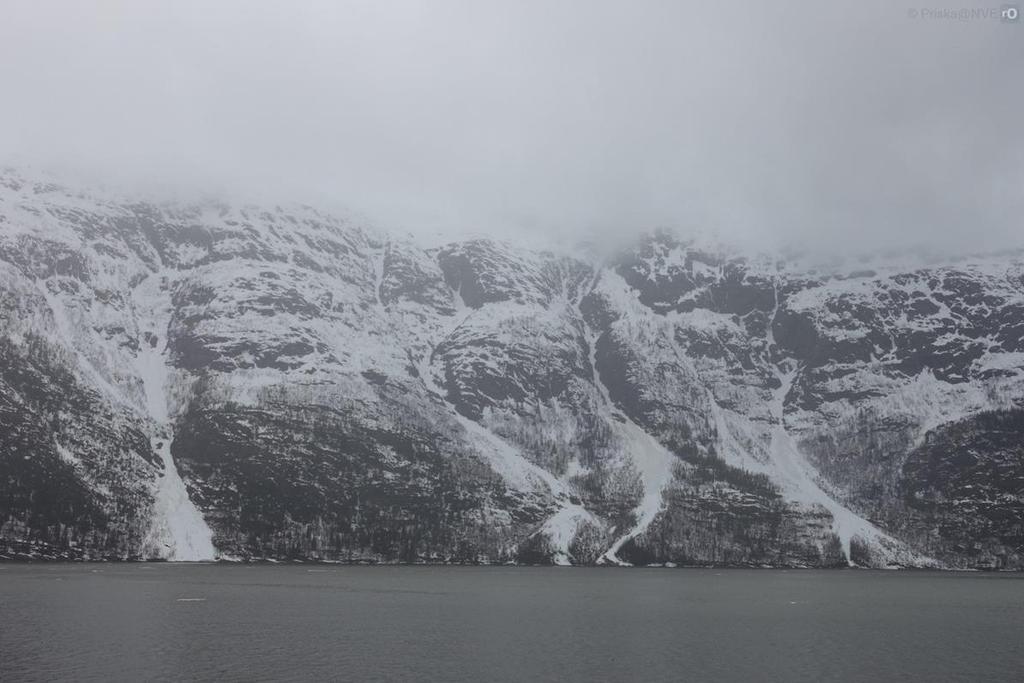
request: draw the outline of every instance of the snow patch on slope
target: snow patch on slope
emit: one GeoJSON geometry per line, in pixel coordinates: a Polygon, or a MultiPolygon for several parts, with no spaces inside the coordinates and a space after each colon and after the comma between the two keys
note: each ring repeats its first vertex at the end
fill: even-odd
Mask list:
{"type": "Polygon", "coordinates": [[[83,348],[85,342],[77,331],[81,328],[71,318],[71,314],[59,296],[51,292],[44,283],[40,288],[51,312],[58,336],[63,339],[65,347],[73,352],[78,361],[78,369],[91,383],[105,394],[107,398],[119,404],[130,406],[123,396],[121,391],[114,387],[103,372],[96,365],[83,348]]]}
{"type": "Polygon", "coordinates": [[[568,566],[572,564],[570,550],[570,546],[582,525],[587,522],[599,524],[599,522],[593,514],[580,505],[576,504],[563,504],[562,508],[546,520],[538,532],[546,535],[554,552],[553,563],[563,566],[568,566]]]}

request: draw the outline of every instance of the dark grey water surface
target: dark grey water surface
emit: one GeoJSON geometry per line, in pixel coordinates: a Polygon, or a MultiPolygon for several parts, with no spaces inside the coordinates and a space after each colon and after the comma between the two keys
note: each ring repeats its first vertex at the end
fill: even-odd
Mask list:
{"type": "Polygon", "coordinates": [[[92,680],[587,681],[846,681],[1024,681],[1024,575],[827,571],[438,567],[334,567],[295,565],[4,564],[0,566],[0,680],[92,680]]]}

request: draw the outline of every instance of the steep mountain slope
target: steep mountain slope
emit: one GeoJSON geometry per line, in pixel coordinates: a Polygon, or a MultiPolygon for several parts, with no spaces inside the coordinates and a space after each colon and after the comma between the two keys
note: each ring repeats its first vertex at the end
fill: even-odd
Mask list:
{"type": "Polygon", "coordinates": [[[48,185],[9,171],[0,176],[0,549],[4,556],[185,559],[246,558],[393,561],[721,564],[725,565],[1021,567],[1024,563],[1024,463],[1013,436],[1024,399],[1024,266],[1017,255],[916,267],[876,264],[875,271],[823,270],[653,234],[601,262],[476,239],[431,250],[312,208],[158,204],[48,185]]]}

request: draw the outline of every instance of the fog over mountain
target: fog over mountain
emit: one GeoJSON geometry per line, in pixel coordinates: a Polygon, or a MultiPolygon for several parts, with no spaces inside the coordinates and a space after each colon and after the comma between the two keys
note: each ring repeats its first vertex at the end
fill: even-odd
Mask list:
{"type": "Polygon", "coordinates": [[[1016,85],[1024,58],[1023,27],[984,16],[961,20],[901,3],[872,1],[841,6],[810,2],[753,3],[351,2],[109,2],[7,2],[0,28],[0,160],[14,165],[71,170],[84,177],[196,194],[256,197],[354,208],[390,227],[441,241],[474,233],[518,240],[607,243],[656,226],[716,232],[741,243],[841,251],[922,245],[946,252],[992,250],[1021,243],[1024,90],[1016,85]]]}
{"type": "Polygon", "coordinates": [[[1024,569],[1024,204],[1023,25],[1001,21],[997,8],[960,13],[873,1],[841,9],[816,3],[474,2],[8,2],[0,31],[0,559],[295,560],[299,561],[1024,569]]]}

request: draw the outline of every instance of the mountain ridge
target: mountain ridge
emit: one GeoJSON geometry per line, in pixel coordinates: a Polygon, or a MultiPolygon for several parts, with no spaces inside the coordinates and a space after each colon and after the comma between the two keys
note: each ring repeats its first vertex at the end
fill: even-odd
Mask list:
{"type": "Polygon", "coordinates": [[[0,310],[4,324],[0,419],[5,507],[0,508],[0,552],[7,556],[88,559],[292,559],[332,561],[609,563],[763,566],[887,566],[1019,568],[1024,564],[1024,463],[1001,431],[1018,429],[1024,396],[1024,262],[1016,253],[908,269],[885,263],[827,271],[653,232],[601,262],[479,238],[428,249],[361,224],[306,208],[165,205],[104,197],[30,181],[8,170],[0,178],[0,310]]]}

